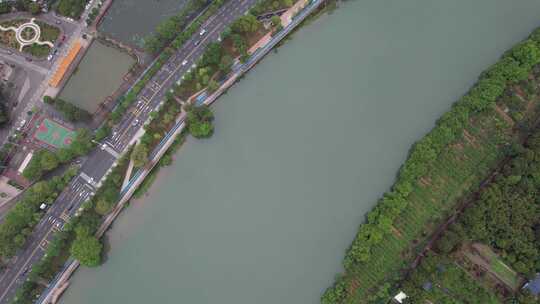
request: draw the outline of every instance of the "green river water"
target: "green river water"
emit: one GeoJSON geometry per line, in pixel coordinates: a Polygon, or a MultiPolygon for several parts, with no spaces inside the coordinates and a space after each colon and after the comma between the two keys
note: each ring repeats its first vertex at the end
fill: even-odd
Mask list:
{"type": "Polygon", "coordinates": [[[473,84],[480,72],[540,23],[540,2],[536,0],[459,0],[449,1],[417,0],[357,0],[344,3],[333,14],[322,17],[302,29],[276,53],[270,55],[220,99],[216,107],[216,133],[211,140],[197,141],[190,139],[177,155],[173,165],[160,173],[160,177],[146,198],[135,202],[121,215],[108,235],[111,248],[107,262],[100,268],[78,270],[61,302],[72,304],[118,303],[261,304],[318,303],[321,294],[341,269],[342,258],[366,212],[390,186],[412,143],[428,131],[440,115],[473,84]]]}

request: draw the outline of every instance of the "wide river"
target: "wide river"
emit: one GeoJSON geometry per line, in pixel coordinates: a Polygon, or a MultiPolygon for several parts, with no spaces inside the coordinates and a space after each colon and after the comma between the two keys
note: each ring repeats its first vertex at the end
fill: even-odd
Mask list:
{"type": "Polygon", "coordinates": [[[123,303],[137,304],[158,303],[285,304],[318,303],[320,295],[341,269],[342,258],[365,214],[391,184],[411,144],[431,128],[438,117],[473,84],[480,72],[540,23],[540,0],[437,0],[357,0],[344,3],[332,14],[321,18],[302,29],[276,53],[269,56],[219,100],[216,108],[216,133],[211,140],[189,140],[176,156],[175,164],[163,172],[147,198],[134,203],[124,212],[108,235],[112,245],[107,262],[101,268],[79,270],[61,302],[70,304],[123,303]]]}

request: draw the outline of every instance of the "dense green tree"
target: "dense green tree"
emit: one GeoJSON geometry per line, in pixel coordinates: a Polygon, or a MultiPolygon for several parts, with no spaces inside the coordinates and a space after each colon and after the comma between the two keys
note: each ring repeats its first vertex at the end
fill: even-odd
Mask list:
{"type": "Polygon", "coordinates": [[[74,153],[72,149],[68,148],[61,148],[57,150],[56,154],[60,163],[66,163],[70,161],[74,158],[74,153]]]}
{"type": "Polygon", "coordinates": [[[92,141],[93,138],[91,132],[87,129],[82,128],[77,130],[76,135],[74,139],[69,148],[72,150],[73,154],[77,156],[81,156],[86,154],[94,147],[94,143],[92,141]]]}
{"type": "Polygon", "coordinates": [[[61,15],[75,19],[79,19],[85,8],[86,2],[88,1],[84,0],[59,0],[57,5],[56,7],[56,11],[61,15]]]}
{"type": "Polygon", "coordinates": [[[208,86],[207,88],[209,92],[213,92],[217,90],[219,87],[219,83],[218,83],[214,80],[210,80],[209,84],[208,82],[208,86]]]}
{"type": "Polygon", "coordinates": [[[7,258],[11,257],[25,242],[27,236],[31,234],[33,228],[38,222],[41,216],[39,207],[42,202],[52,202],[58,195],[59,189],[63,189],[76,173],[71,170],[67,170],[62,178],[58,179],[52,179],[45,181],[37,182],[27,190],[19,201],[6,215],[3,222],[0,225],[0,256],[7,258]]]}
{"type": "Polygon", "coordinates": [[[207,138],[212,136],[213,132],[213,127],[212,123],[214,116],[210,109],[206,106],[186,106],[187,114],[187,120],[186,120],[189,132],[193,136],[197,138],[207,138]]]}
{"type": "Polygon", "coordinates": [[[76,239],[73,242],[70,251],[73,257],[77,259],[82,265],[89,267],[95,267],[101,265],[101,257],[102,245],[96,237],[89,235],[83,234],[81,235],[77,235],[76,239]]]}
{"type": "Polygon", "coordinates": [[[281,18],[279,16],[275,15],[271,17],[271,21],[273,26],[275,27],[282,24],[281,22],[281,18]]]}
{"type": "Polygon", "coordinates": [[[222,57],[219,64],[219,69],[222,73],[227,74],[230,72],[233,65],[233,58],[229,55],[227,54],[223,56],[222,57]]]}
{"type": "Polygon", "coordinates": [[[57,156],[51,152],[47,150],[41,150],[44,152],[41,154],[40,161],[40,167],[44,170],[51,170],[57,167],[59,163],[57,156]]]}
{"type": "Polygon", "coordinates": [[[261,24],[254,15],[250,14],[247,14],[242,16],[234,21],[231,26],[232,31],[237,33],[240,34],[248,34],[254,32],[258,30],[261,24]]]}
{"type": "Polygon", "coordinates": [[[200,65],[205,66],[217,66],[220,64],[222,56],[223,56],[223,48],[221,44],[216,42],[211,42],[208,46],[200,61],[200,65]]]}
{"type": "Polygon", "coordinates": [[[95,139],[96,141],[100,141],[106,138],[110,134],[111,130],[111,129],[106,123],[99,128],[98,129],[95,134],[95,139]]]}
{"type": "Polygon", "coordinates": [[[339,277],[336,281],[334,285],[326,290],[322,296],[321,299],[321,304],[330,304],[341,303],[344,299],[346,295],[347,291],[347,286],[346,282],[343,277],[339,277]]]}
{"type": "Polygon", "coordinates": [[[131,156],[135,167],[143,167],[148,161],[148,147],[141,143],[136,146],[135,147],[133,151],[131,156]]]}
{"type": "Polygon", "coordinates": [[[538,64],[540,61],[540,49],[538,45],[534,41],[530,40],[526,40],[518,45],[512,49],[511,53],[514,58],[522,64],[520,65],[530,68],[534,65],[538,64]]]}

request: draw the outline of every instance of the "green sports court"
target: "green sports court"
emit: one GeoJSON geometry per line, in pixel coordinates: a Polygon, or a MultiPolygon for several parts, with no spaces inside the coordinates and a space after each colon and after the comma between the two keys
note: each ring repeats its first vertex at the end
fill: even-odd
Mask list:
{"type": "Polygon", "coordinates": [[[69,146],[73,140],[75,132],[65,127],[60,124],[49,119],[43,119],[37,129],[34,135],[34,138],[56,148],[63,148],[69,146]]]}

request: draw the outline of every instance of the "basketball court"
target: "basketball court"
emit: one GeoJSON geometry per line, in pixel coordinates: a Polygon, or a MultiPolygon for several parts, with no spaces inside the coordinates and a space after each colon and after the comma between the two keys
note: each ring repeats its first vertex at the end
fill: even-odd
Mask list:
{"type": "Polygon", "coordinates": [[[75,132],[56,122],[46,118],[41,121],[34,135],[34,138],[50,146],[57,148],[63,148],[69,146],[72,142],[75,136],[75,132]]]}

